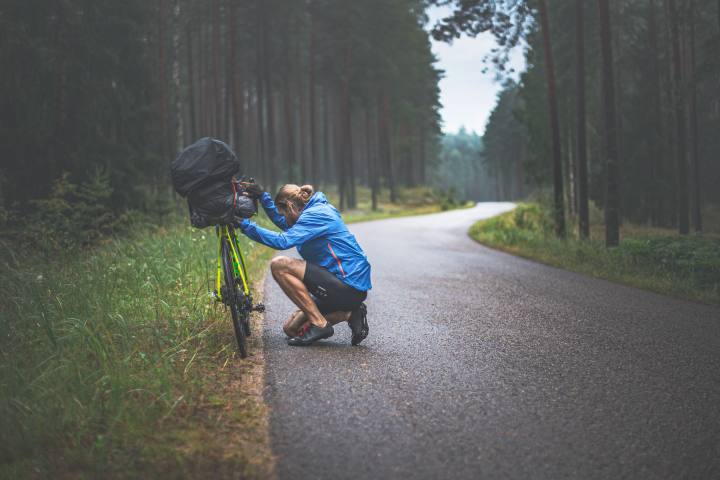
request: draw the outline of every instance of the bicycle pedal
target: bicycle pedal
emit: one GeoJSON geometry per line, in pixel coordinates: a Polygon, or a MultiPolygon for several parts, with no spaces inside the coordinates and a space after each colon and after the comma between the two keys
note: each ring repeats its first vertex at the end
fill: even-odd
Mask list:
{"type": "Polygon", "coordinates": [[[252,310],[256,312],[257,312],[261,313],[265,311],[265,307],[264,304],[260,303],[254,306],[252,310]]]}

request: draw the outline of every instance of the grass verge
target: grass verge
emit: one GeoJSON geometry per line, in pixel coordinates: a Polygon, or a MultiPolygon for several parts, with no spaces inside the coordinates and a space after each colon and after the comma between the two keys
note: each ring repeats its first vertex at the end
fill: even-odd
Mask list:
{"type": "MultiPolygon", "coordinates": [[[[262,362],[259,334],[252,338],[250,359],[237,359],[230,319],[223,306],[213,304],[208,295],[214,272],[216,239],[212,230],[198,231],[187,227],[184,216],[168,227],[146,230],[127,239],[115,240],[95,250],[60,256],[50,260],[19,253],[3,244],[0,256],[0,332],[0,478],[70,477],[91,478],[176,477],[193,476],[265,478],[272,465],[262,413],[264,406],[256,384],[262,362]]],[[[253,279],[259,279],[272,252],[243,241],[253,279]]]]}
{"type": "Polygon", "coordinates": [[[536,204],[519,204],[515,210],[478,222],[470,228],[470,236],[482,244],[550,265],[680,298],[712,304],[720,304],[720,238],[714,235],[698,235],[680,236],[668,230],[646,228],[630,225],[623,226],[620,245],[616,248],[608,249],[604,247],[602,226],[594,226],[590,240],[584,242],[574,238],[563,240],[556,238],[552,232],[552,223],[549,211],[536,204]]]}

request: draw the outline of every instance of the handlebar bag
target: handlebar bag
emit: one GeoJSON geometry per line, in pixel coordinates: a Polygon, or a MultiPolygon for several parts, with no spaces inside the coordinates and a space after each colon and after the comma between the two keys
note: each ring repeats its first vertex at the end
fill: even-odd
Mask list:
{"type": "Polygon", "coordinates": [[[182,197],[186,197],[196,190],[214,184],[225,183],[229,184],[234,175],[238,175],[240,170],[240,162],[235,154],[229,146],[220,140],[208,137],[204,137],[184,149],[171,163],[171,175],[174,188],[182,197]]]}

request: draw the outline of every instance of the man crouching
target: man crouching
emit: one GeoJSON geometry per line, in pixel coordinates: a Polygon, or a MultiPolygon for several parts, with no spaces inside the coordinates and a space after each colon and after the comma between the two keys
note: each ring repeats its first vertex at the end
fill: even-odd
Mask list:
{"type": "Polygon", "coordinates": [[[318,340],[331,337],[334,333],[333,325],[347,320],[352,331],[352,345],[356,345],[366,338],[369,332],[364,301],[371,286],[371,268],[366,256],[353,235],[344,223],[338,210],[330,204],[322,192],[315,192],[310,185],[300,186],[289,184],[280,189],[274,200],[256,184],[247,184],[249,195],[259,198],[268,216],[283,231],[279,233],[262,228],[249,220],[243,220],[239,226],[241,231],[251,239],[274,249],[283,250],[296,247],[303,260],[281,256],[275,257],[271,262],[271,272],[280,287],[299,309],[284,323],[283,330],[289,336],[288,344],[294,346],[307,346],[318,340]]]}

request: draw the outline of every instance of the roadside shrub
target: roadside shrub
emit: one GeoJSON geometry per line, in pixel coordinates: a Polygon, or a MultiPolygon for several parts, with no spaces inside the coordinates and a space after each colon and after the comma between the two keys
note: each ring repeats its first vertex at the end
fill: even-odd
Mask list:
{"type": "MultiPolygon", "coordinates": [[[[720,302],[720,239],[712,236],[695,235],[679,236],[669,231],[665,233],[657,229],[645,230],[628,224],[618,247],[607,249],[601,239],[582,241],[573,238],[559,239],[554,235],[551,208],[540,202],[520,204],[512,211],[477,223],[470,229],[470,235],[480,242],[554,265],[667,293],[674,293],[691,298],[720,302]]],[[[591,204],[591,216],[595,215],[591,204]]]]}
{"type": "Polygon", "coordinates": [[[112,233],[118,219],[109,200],[112,194],[108,174],[98,168],[88,180],[78,185],[70,181],[69,174],[65,173],[56,180],[47,196],[31,202],[32,213],[21,216],[15,212],[7,221],[8,228],[4,234],[13,243],[23,247],[54,251],[71,249],[96,243],[102,238],[112,233]]]}
{"type": "Polygon", "coordinates": [[[515,227],[536,232],[548,233],[552,232],[553,226],[551,215],[547,209],[538,204],[530,203],[524,203],[519,205],[513,212],[513,221],[515,227]]]}
{"type": "Polygon", "coordinates": [[[603,210],[599,207],[597,205],[593,200],[589,200],[588,205],[589,221],[590,225],[600,225],[604,224],[604,214],[603,210]]]}
{"type": "Polygon", "coordinates": [[[113,201],[115,197],[108,173],[102,169],[98,169],[79,185],[73,182],[67,172],[61,175],[53,184],[47,195],[30,203],[30,213],[22,214],[0,208],[0,223],[3,227],[2,237],[16,248],[53,253],[60,251],[69,251],[98,244],[106,241],[113,236],[135,232],[140,228],[144,229],[176,223],[179,204],[168,189],[163,190],[151,189],[142,186],[134,187],[137,208],[125,210],[116,208],[113,201]]]}
{"type": "Polygon", "coordinates": [[[441,198],[441,210],[446,211],[455,208],[457,204],[455,197],[456,195],[456,191],[454,187],[450,187],[447,191],[441,198]]]}
{"type": "Polygon", "coordinates": [[[644,239],[624,239],[619,246],[622,254],[630,257],[635,264],[640,265],[649,264],[687,277],[694,286],[708,286],[720,289],[720,240],[698,236],[689,236],[685,237],[663,237],[644,239]]]}

